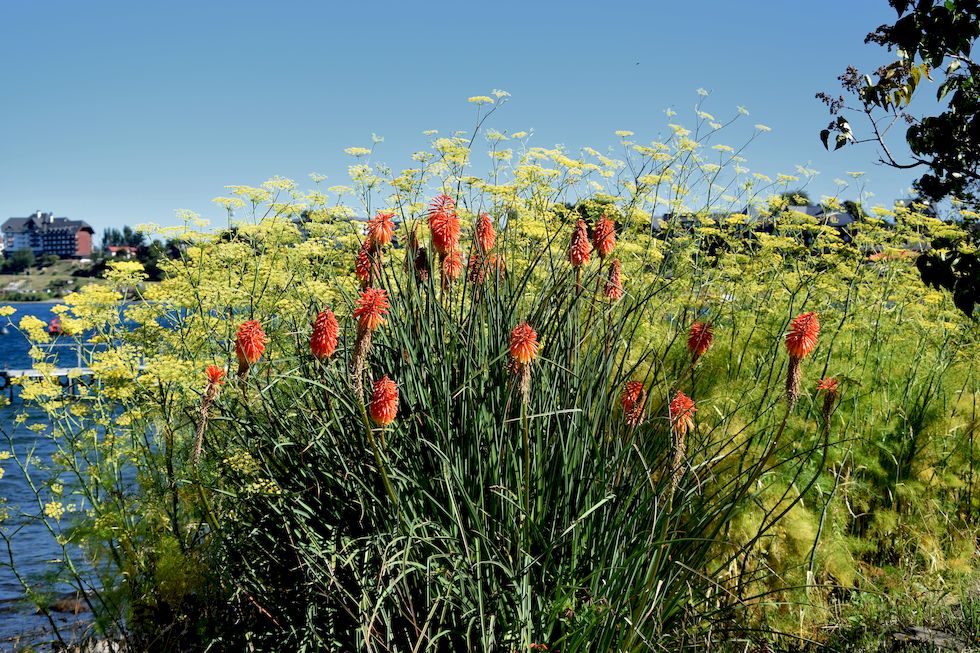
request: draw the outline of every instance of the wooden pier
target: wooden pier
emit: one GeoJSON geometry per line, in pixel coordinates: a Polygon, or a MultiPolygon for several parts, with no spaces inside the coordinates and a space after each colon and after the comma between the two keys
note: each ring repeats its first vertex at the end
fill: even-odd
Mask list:
{"type": "Polygon", "coordinates": [[[87,383],[93,376],[92,368],[82,367],[60,367],[45,371],[34,369],[0,369],[0,392],[7,391],[10,401],[14,396],[14,388],[23,380],[29,380],[47,378],[57,378],[58,382],[65,389],[73,395],[78,382],[87,383]]]}

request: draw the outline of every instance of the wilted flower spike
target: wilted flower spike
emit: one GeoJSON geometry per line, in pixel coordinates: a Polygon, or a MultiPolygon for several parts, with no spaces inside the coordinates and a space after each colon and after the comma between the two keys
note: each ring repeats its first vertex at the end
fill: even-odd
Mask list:
{"type": "Polygon", "coordinates": [[[642,420],[643,412],[646,396],[646,392],[643,386],[642,382],[633,380],[626,383],[620,398],[620,402],[623,409],[625,421],[631,427],[637,426],[642,420]]]}
{"type": "Polygon", "coordinates": [[[483,256],[479,252],[475,252],[468,258],[467,269],[467,277],[470,282],[476,284],[482,284],[485,278],[486,266],[483,256]]]}
{"type": "Polygon", "coordinates": [[[611,264],[609,274],[606,282],[604,286],[604,296],[613,301],[618,301],[624,294],[621,278],[621,267],[619,259],[614,259],[611,264]]]}
{"type": "Polygon", "coordinates": [[[373,258],[371,252],[371,243],[370,239],[366,239],[363,243],[356,260],[355,269],[356,276],[364,288],[370,282],[373,262],[373,258]]]}
{"type": "Polygon", "coordinates": [[[510,339],[510,354],[514,361],[520,364],[525,365],[534,360],[537,356],[538,347],[537,334],[525,321],[515,327],[512,331],[510,339]]]}
{"type": "Polygon", "coordinates": [[[679,391],[669,405],[669,415],[672,429],[676,435],[684,435],[694,428],[693,414],[696,412],[695,404],[691,398],[679,391]]]}
{"type": "Polygon", "coordinates": [[[689,329],[689,335],[687,343],[688,349],[695,361],[706,353],[711,346],[713,339],[713,330],[710,323],[694,322],[689,329]]]}
{"type": "Polygon", "coordinates": [[[824,399],[822,407],[822,415],[825,425],[829,426],[829,422],[835,404],[839,394],[839,382],[837,378],[832,377],[828,377],[821,380],[817,386],[817,390],[824,393],[824,399]]]}
{"type": "Polygon", "coordinates": [[[569,249],[569,260],[574,267],[578,267],[589,262],[592,250],[592,246],[588,238],[586,223],[580,218],[576,224],[572,234],[569,249]]]}
{"type": "Polygon", "coordinates": [[[430,271],[429,268],[429,262],[426,247],[418,247],[413,264],[416,280],[420,282],[424,282],[428,280],[430,271]]]}
{"type": "Polygon", "coordinates": [[[356,301],[353,316],[358,322],[359,330],[364,331],[373,331],[383,324],[389,308],[388,296],[385,290],[376,288],[369,288],[363,292],[356,301]]]}
{"type": "Polygon", "coordinates": [[[477,223],[476,231],[477,241],[480,247],[481,253],[484,255],[492,250],[495,245],[496,239],[496,233],[490,217],[487,213],[482,213],[477,223]]]}
{"type": "Polygon", "coordinates": [[[593,236],[592,243],[600,258],[604,260],[611,252],[616,245],[615,223],[604,215],[596,221],[593,231],[593,236]]]}
{"type": "Polygon", "coordinates": [[[248,367],[258,361],[264,352],[268,339],[259,322],[254,320],[245,321],[239,328],[236,337],[236,353],[240,366],[239,373],[243,374],[243,367],[246,372],[248,367]]]}
{"type": "Polygon", "coordinates": [[[327,358],[333,355],[338,343],[339,327],[338,321],[333,313],[329,308],[319,313],[315,321],[312,336],[310,342],[311,352],[317,358],[327,358]]]}
{"type": "Polygon", "coordinates": [[[785,338],[786,349],[791,357],[801,359],[805,357],[815,349],[820,329],[817,313],[813,312],[806,312],[793,319],[790,325],[790,329],[785,338]]]}
{"type": "Polygon", "coordinates": [[[368,223],[368,230],[369,238],[374,247],[383,247],[391,242],[395,228],[393,220],[395,213],[386,211],[379,211],[368,223]]]}
{"type": "Polygon", "coordinates": [[[396,384],[386,375],[374,383],[369,412],[372,420],[377,424],[383,427],[393,422],[397,414],[398,400],[398,390],[396,384]]]}

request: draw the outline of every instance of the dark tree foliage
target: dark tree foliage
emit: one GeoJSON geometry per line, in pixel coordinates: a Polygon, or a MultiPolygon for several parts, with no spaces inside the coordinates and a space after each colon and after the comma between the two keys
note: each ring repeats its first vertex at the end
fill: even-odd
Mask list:
{"type": "Polygon", "coordinates": [[[22,272],[35,265],[36,262],[35,257],[31,249],[20,249],[15,251],[4,261],[3,272],[10,274],[16,274],[22,272]]]}
{"type": "MultiPolygon", "coordinates": [[[[913,185],[923,197],[936,202],[952,196],[974,210],[980,208],[980,64],[974,58],[974,45],[980,35],[980,0],[889,0],[897,15],[895,23],[882,25],[867,35],[865,42],[881,45],[897,54],[897,59],[868,75],[850,66],[839,79],[849,99],[858,101],[854,106],[844,97],[820,93],[816,96],[826,103],[834,119],[819,135],[826,148],[832,139],[836,150],[850,143],[872,142],[879,147],[879,161],[894,168],[922,171],[913,185]],[[915,115],[909,109],[910,101],[924,85],[923,80],[937,82],[935,115],[915,115]],[[889,131],[896,125],[908,125],[904,135],[912,155],[907,159],[896,158],[889,146],[889,131]],[[868,133],[858,138],[848,117],[864,114],[868,133]]],[[[973,245],[959,252],[961,243],[932,243],[936,250],[954,246],[954,254],[938,255],[931,252],[920,257],[919,266],[924,282],[951,291],[958,307],[969,315],[980,300],[980,258],[971,252],[980,241],[975,225],[966,225],[973,245]]]]}
{"type": "Polygon", "coordinates": [[[837,149],[849,143],[872,142],[879,146],[881,163],[901,169],[921,169],[923,173],[914,185],[923,196],[936,201],[952,195],[975,206],[980,202],[980,121],[980,63],[971,59],[973,46],[980,33],[980,0],[888,0],[899,16],[894,24],[880,26],[866,36],[865,43],[876,43],[896,52],[897,60],[881,67],[870,76],[850,66],[839,79],[848,95],[858,100],[858,106],[850,106],[844,96],[834,98],[823,92],[816,96],[826,103],[835,119],[821,133],[821,139],[828,148],[831,136],[837,149]],[[940,82],[936,91],[939,113],[931,116],[917,116],[909,111],[909,104],[924,80],[940,82]],[[895,124],[908,124],[905,137],[913,156],[908,160],[898,160],[888,147],[887,134],[895,124]],[[866,115],[871,134],[858,139],[847,116],[856,113],[866,115]]]}
{"type": "Polygon", "coordinates": [[[104,233],[102,241],[103,248],[111,246],[122,246],[143,247],[146,243],[146,239],[144,234],[138,231],[134,231],[128,224],[121,229],[107,228],[104,233]]]}

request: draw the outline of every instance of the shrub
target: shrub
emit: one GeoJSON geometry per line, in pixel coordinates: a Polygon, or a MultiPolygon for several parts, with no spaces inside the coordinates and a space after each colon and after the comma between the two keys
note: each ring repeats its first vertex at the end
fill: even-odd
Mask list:
{"type": "MultiPolygon", "coordinates": [[[[217,233],[196,232],[193,214],[180,231],[182,258],[159,262],[166,276],[135,304],[124,304],[119,289],[140,287],[145,275],[137,262],[109,263],[110,286],[89,286],[65,298],[62,326],[81,340],[111,345],[91,355],[96,384],[69,401],[49,378],[26,384],[21,393],[48,411],[57,452],[49,483],[65,484],[76,509],[71,520],[52,509],[46,519],[63,542],[72,581],[94,599],[101,629],[126,633],[141,650],[207,641],[212,647],[296,650],[523,650],[540,643],[565,651],[632,650],[738,636],[799,621],[785,606],[805,599],[818,612],[838,586],[859,582],[862,566],[895,555],[946,557],[964,541],[928,505],[958,510],[965,539],[977,500],[972,490],[951,498],[952,477],[973,463],[973,444],[963,446],[965,402],[976,400],[975,336],[944,294],[922,288],[907,249],[957,228],[909,210],[861,218],[846,234],[775,199],[759,204],[759,218],[718,208],[711,198],[720,170],[700,157],[705,144],[675,125],[673,142],[639,146],[623,135],[626,164],[589,150],[594,163],[541,147],[501,156],[504,136],[490,132],[493,171],[483,180],[465,175],[470,151],[465,138],[440,138],[416,159],[424,167],[389,176],[391,214],[371,211],[382,173],[361,160],[372,150],[351,147],[353,188],[327,189],[339,197],[353,192],[372,215],[364,239],[348,206],[278,177],[259,187],[235,186],[221,204],[250,216],[217,233]],[[338,317],[338,335],[320,333],[311,352],[314,323],[327,307],[338,317]],[[675,210],[661,232],[645,209],[659,197],[675,210]],[[602,215],[615,221],[615,241],[589,242],[602,215]],[[606,178],[610,186],[577,203],[558,201],[606,178]],[[793,317],[815,310],[823,329],[813,350],[814,320],[793,317]],[[873,552],[854,538],[874,531],[881,546],[873,552]],[[919,527],[943,534],[928,543],[916,535],[919,527]],[[701,188],[705,210],[687,212],[701,188]]],[[[744,182],[735,201],[753,204],[755,185],[744,182]]],[[[29,320],[20,324],[35,341],[46,336],[29,320]]]]}

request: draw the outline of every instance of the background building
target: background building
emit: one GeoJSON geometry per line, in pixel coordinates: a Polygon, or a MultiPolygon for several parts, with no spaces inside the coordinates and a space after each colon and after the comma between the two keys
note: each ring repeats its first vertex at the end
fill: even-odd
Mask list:
{"type": "Polygon", "coordinates": [[[5,221],[0,229],[3,237],[3,254],[8,256],[19,250],[30,249],[36,257],[51,254],[65,258],[72,257],[87,257],[91,255],[94,231],[91,226],[83,221],[70,219],[63,217],[54,217],[52,213],[38,211],[26,218],[12,217],[5,221]]]}

